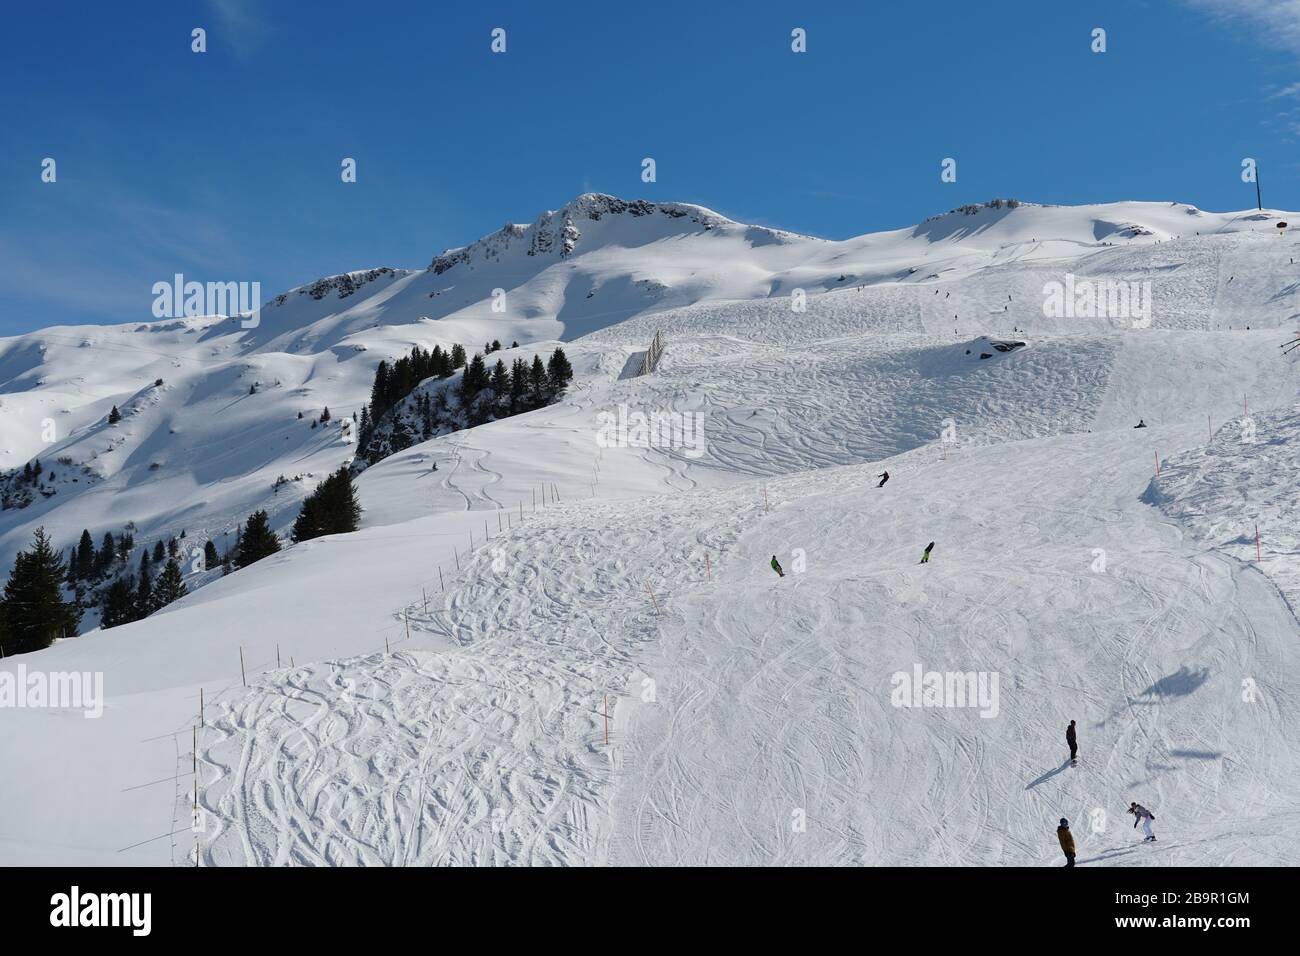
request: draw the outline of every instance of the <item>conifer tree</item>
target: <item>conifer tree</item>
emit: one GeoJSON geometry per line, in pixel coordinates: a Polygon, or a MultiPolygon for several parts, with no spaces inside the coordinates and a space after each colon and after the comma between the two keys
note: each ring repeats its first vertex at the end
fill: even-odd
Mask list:
{"type": "Polygon", "coordinates": [[[136,621],[135,610],[134,581],[131,575],[115,579],[105,593],[101,606],[101,625],[105,629],[136,621]]]}
{"type": "Polygon", "coordinates": [[[325,535],[343,533],[358,530],[361,509],[349,470],[345,465],[326,478],[303,502],[302,509],[293,527],[292,536],[296,543],[325,535]]]}
{"type": "Polygon", "coordinates": [[[463,405],[468,408],[478,394],[488,383],[488,376],[483,358],[480,354],[476,353],[465,368],[460,387],[460,397],[463,405]]]}
{"type": "Polygon", "coordinates": [[[0,641],[9,653],[20,653],[47,648],[56,638],[76,635],[81,615],[81,608],[74,602],[64,600],[62,590],[68,572],[60,551],[52,546],[42,527],[36,529],[31,547],[26,551],[19,552],[0,601],[0,641]]]}
{"type": "Polygon", "coordinates": [[[266,511],[260,510],[250,515],[239,542],[236,564],[238,568],[243,568],[281,550],[277,536],[269,529],[269,519],[266,511]]]}
{"type": "Polygon", "coordinates": [[[163,571],[154,586],[152,597],[152,604],[155,610],[162,608],[184,596],[187,590],[178,561],[174,557],[168,559],[163,571]]]}
{"type": "Polygon", "coordinates": [[[96,554],[92,538],[87,528],[83,530],[75,554],[75,558],[69,564],[69,579],[89,577],[94,571],[96,564],[96,554]]]}
{"type": "Polygon", "coordinates": [[[440,378],[447,378],[453,373],[454,369],[453,361],[450,353],[441,349],[442,348],[436,345],[432,355],[431,369],[433,374],[440,378]]]}
{"type": "Polygon", "coordinates": [[[108,418],[108,424],[115,424],[121,421],[121,415],[116,405],[113,405],[108,418]]]}
{"type": "Polygon", "coordinates": [[[530,397],[536,408],[545,403],[546,398],[547,380],[545,367],[540,357],[535,354],[530,370],[529,380],[530,388],[530,397]]]}
{"type": "Polygon", "coordinates": [[[113,536],[111,532],[105,532],[100,549],[95,557],[94,568],[95,573],[101,575],[107,573],[111,568],[115,558],[117,549],[113,536]]]}
{"type": "Polygon", "coordinates": [[[503,360],[498,360],[493,367],[490,382],[497,404],[504,409],[508,404],[510,389],[510,378],[503,360]]]}
{"type": "Polygon", "coordinates": [[[152,580],[147,566],[142,566],[138,580],[135,594],[133,610],[135,620],[141,620],[153,613],[153,589],[152,580]]]}
{"type": "Polygon", "coordinates": [[[573,369],[562,348],[557,346],[550,359],[548,365],[548,377],[551,390],[556,394],[563,390],[572,379],[573,375],[573,369]]]}
{"type": "Polygon", "coordinates": [[[529,377],[528,364],[521,358],[516,358],[512,365],[510,380],[510,399],[509,406],[511,414],[515,414],[527,410],[527,396],[529,377]]]}

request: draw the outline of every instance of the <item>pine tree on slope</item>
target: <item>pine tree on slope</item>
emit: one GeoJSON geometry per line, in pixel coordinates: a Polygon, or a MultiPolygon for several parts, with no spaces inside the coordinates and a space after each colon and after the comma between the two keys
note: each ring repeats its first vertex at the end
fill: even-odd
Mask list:
{"type": "Polygon", "coordinates": [[[0,642],[6,647],[6,653],[20,653],[48,647],[56,638],[75,635],[82,614],[76,603],[63,600],[62,590],[67,572],[61,553],[52,546],[43,528],[36,528],[31,549],[19,553],[0,601],[0,642]]]}
{"type": "Polygon", "coordinates": [[[239,542],[239,550],[235,565],[239,568],[244,568],[281,550],[277,536],[269,529],[269,519],[266,511],[260,510],[250,515],[239,542]]]}
{"type": "Polygon", "coordinates": [[[187,590],[178,561],[174,558],[170,558],[167,562],[153,589],[152,602],[155,609],[160,609],[184,596],[187,590]]]}

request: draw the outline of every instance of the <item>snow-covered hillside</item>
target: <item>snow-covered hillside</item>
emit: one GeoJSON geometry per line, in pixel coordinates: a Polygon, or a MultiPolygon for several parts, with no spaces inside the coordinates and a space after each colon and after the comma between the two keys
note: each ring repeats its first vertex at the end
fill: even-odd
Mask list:
{"type": "Polygon", "coordinates": [[[1273,213],[1213,214],[1175,203],[970,207],[900,230],[833,242],[739,224],[700,207],[583,196],[560,210],[436,257],[427,270],[373,270],[308,285],[267,302],[254,330],[225,317],[44,330],[0,343],[0,464],[13,468],[36,456],[58,472],[55,494],[0,513],[0,558],[8,563],[42,523],[62,545],[134,522],[139,542],[178,533],[220,539],[257,507],[283,530],[312,483],[353,455],[352,433],[337,422],[366,402],[376,362],[420,346],[519,341],[521,356],[565,344],[577,378],[557,405],[414,445],[360,475],[363,530],[304,543],[202,587],[147,620],[66,640],[0,666],[104,672],[105,714],[1,709],[0,753],[17,782],[0,793],[0,862],[175,863],[286,863],[798,863],[1036,865],[1057,862],[1055,820],[1074,820],[1081,864],[1258,864],[1289,860],[1300,811],[1300,761],[1287,739],[1300,710],[1295,595],[1300,576],[1282,499],[1297,466],[1295,359],[1279,350],[1300,314],[1296,240],[1278,234],[1273,213]],[[996,710],[893,707],[892,680],[914,670],[997,675],[996,710]],[[1048,287],[1073,281],[1150,284],[1149,315],[1048,314],[1048,287]],[[618,446],[609,425],[659,412],[681,440],[618,446]],[[1134,846],[1122,812],[1135,799],[1158,812],[1159,847],[1134,846]],[[206,713],[197,733],[201,832],[191,832],[191,751],[202,688],[206,713]],[[632,375],[656,331],[668,346],[653,374],[632,375]],[[1080,723],[1081,765],[1063,764],[1065,723],[1080,723]],[[1266,547],[1260,564],[1243,536],[1258,520],[1266,547]],[[43,419],[56,421],[57,441],[42,442],[43,419]],[[337,420],[309,427],[325,405],[337,420]]]}

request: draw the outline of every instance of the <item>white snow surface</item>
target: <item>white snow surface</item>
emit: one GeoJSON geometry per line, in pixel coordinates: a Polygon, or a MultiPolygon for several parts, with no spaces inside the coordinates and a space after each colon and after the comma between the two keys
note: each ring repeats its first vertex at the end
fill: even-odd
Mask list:
{"type": "Polygon", "coordinates": [[[259,506],[284,530],[313,483],[352,455],[339,425],[309,429],[321,406],[347,416],[366,400],[375,363],[420,345],[519,341],[525,357],[564,342],[578,376],[557,405],[413,446],[361,474],[362,531],[303,543],[227,577],[195,576],[190,595],[148,619],[0,661],[0,671],[101,672],[108,703],[97,720],[70,709],[0,708],[0,863],[133,865],[400,865],[611,864],[1060,865],[1056,820],[1070,818],[1082,865],[1258,865],[1290,862],[1300,828],[1300,762],[1291,731],[1300,717],[1300,565],[1292,489],[1300,455],[1296,368],[1278,347],[1296,328],[1297,242],[1273,227],[1290,213],[1208,213],[1174,202],[990,209],[935,217],[914,228],[832,242],[736,223],[700,207],[590,197],[436,258],[431,269],[351,274],[352,294],[291,292],[250,331],[223,317],[50,329],[0,341],[0,466],[33,458],[68,475],[52,497],[0,514],[0,556],[6,565],[41,524],[63,545],[135,522],[137,543],[176,533],[217,539],[259,506]],[[1079,278],[1152,283],[1151,322],[1044,316],[1044,283],[1079,278]],[[997,676],[996,708],[894,707],[893,676],[916,669],[997,676]],[[621,409],[698,415],[701,449],[602,447],[601,424],[621,409]],[[1155,811],[1160,844],[1143,846],[1123,811],[1134,799],[1155,811]],[[668,346],[654,374],[629,376],[656,330],[668,346]],[[1081,762],[1068,766],[1063,730],[1078,720],[1081,762]],[[491,311],[494,288],[506,290],[508,311],[491,311]],[[793,290],[807,291],[807,311],[791,311],[793,290]],[[277,474],[304,479],[272,492],[277,474]],[[1026,343],[1001,354],[990,339],[1026,343]]]}

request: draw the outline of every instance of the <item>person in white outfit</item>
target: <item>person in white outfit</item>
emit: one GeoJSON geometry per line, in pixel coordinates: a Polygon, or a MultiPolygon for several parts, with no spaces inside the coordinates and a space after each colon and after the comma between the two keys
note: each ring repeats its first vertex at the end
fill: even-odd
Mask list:
{"type": "Polygon", "coordinates": [[[1153,832],[1152,823],[1154,819],[1154,815],[1147,809],[1136,802],[1132,802],[1128,811],[1135,816],[1134,828],[1136,828],[1139,821],[1142,823],[1144,832],[1144,842],[1155,842],[1156,838],[1153,832]]]}

